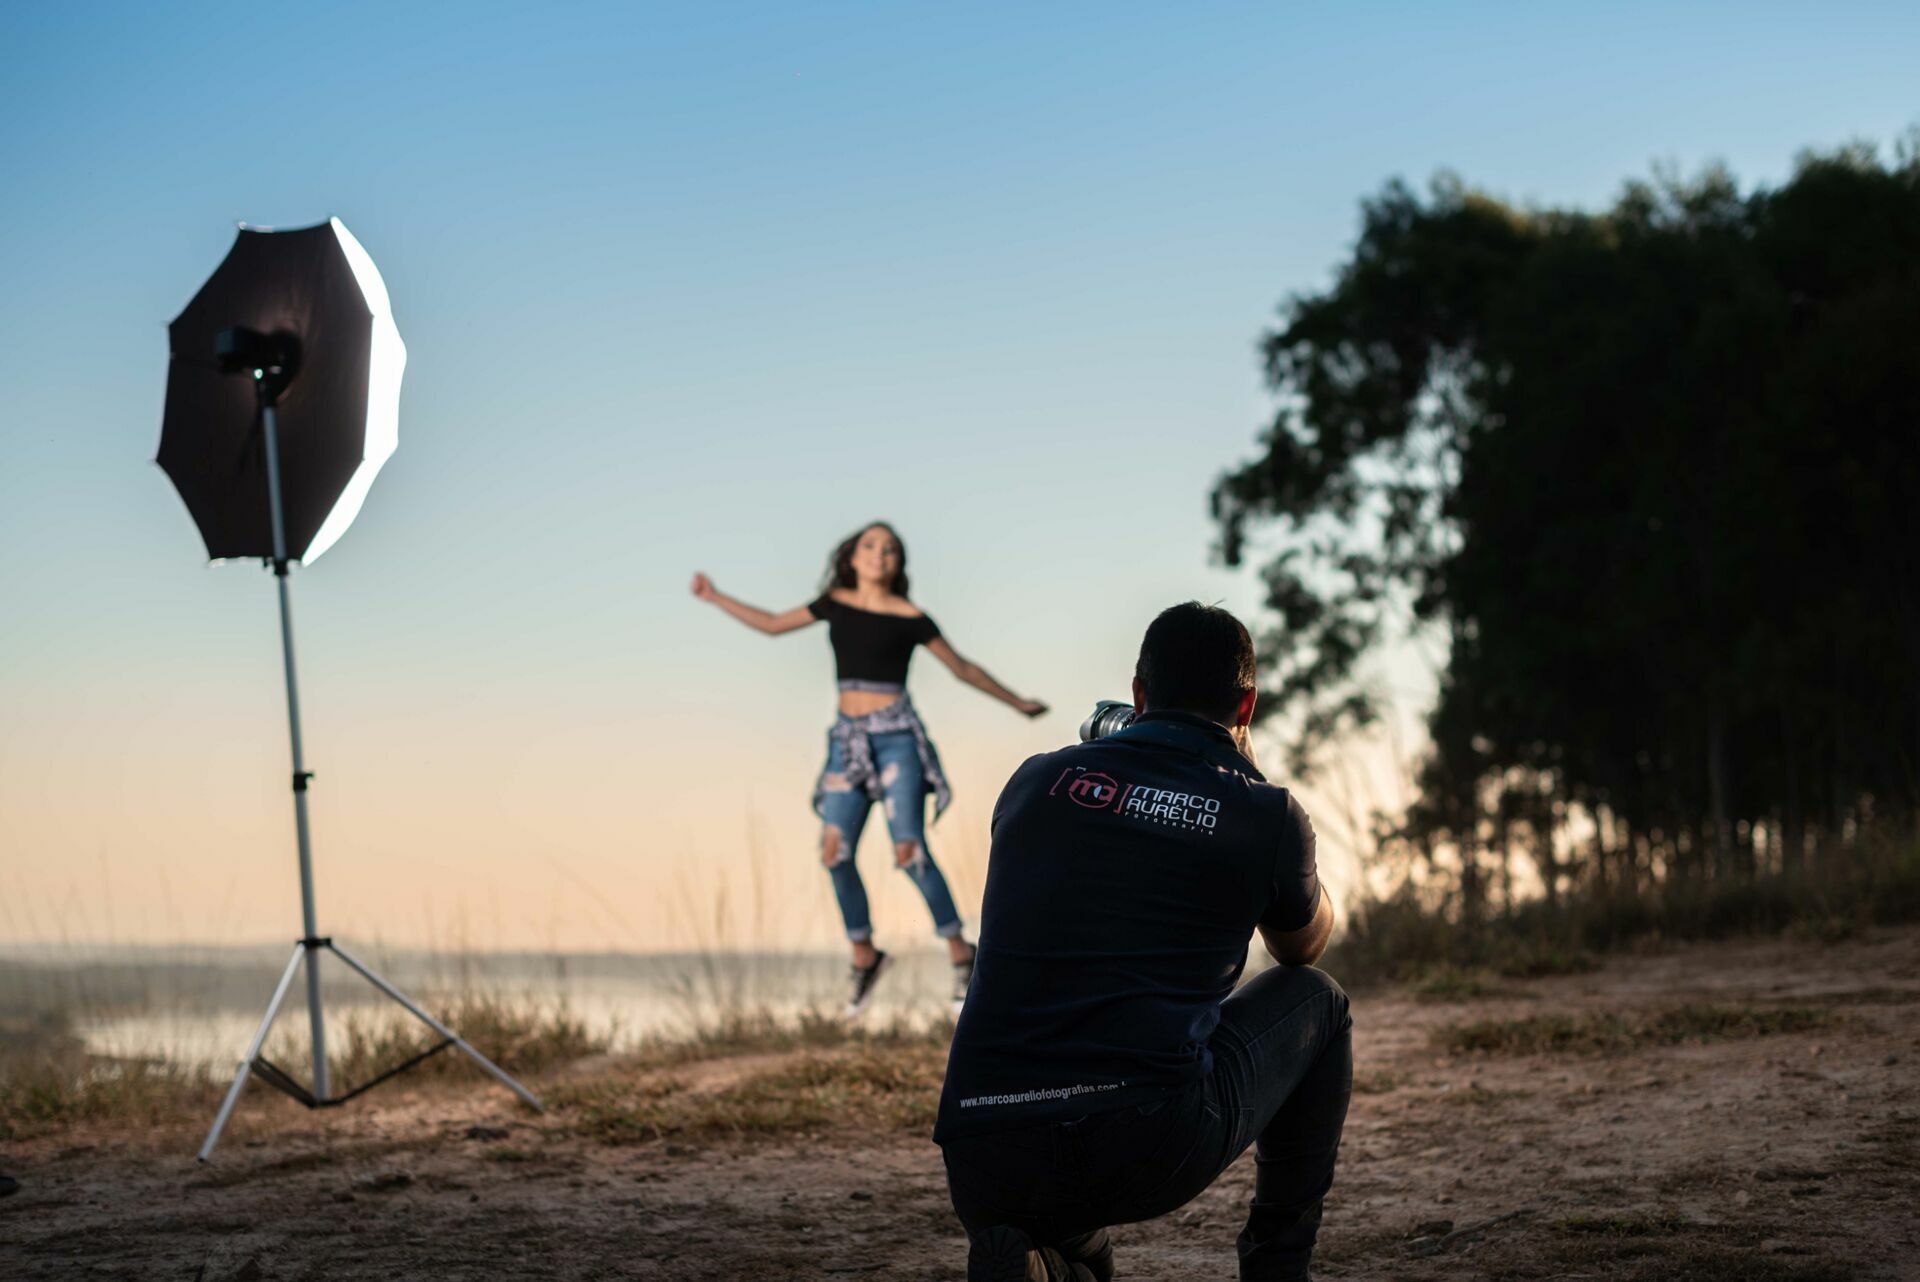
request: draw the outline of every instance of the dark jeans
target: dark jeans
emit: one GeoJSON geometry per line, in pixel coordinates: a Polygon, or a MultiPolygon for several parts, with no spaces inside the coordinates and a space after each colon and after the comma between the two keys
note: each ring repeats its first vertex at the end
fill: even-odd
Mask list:
{"type": "Polygon", "coordinates": [[[952,1140],[944,1147],[952,1204],[971,1237],[994,1225],[1010,1225],[1073,1259],[1098,1249],[1105,1225],[1157,1218],[1187,1203],[1210,1185],[1252,1143],[1256,1154],[1255,1193],[1238,1247],[1242,1280],[1305,1278],[1321,1217],[1321,1203],[1331,1184],[1351,1088],[1351,1022],[1346,995],[1328,975],[1314,968],[1276,966],[1245,984],[1222,1004],[1220,1025],[1210,1041],[1213,1071],[1194,1085],[1161,1101],[1007,1131],[952,1140]]]}

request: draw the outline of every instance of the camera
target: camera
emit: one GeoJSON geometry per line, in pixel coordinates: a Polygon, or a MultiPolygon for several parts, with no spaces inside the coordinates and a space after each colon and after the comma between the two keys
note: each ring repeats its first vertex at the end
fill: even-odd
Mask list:
{"type": "Polygon", "coordinates": [[[1101,700],[1079,728],[1079,738],[1083,743],[1108,736],[1133,724],[1137,716],[1131,703],[1112,700],[1101,700]]]}

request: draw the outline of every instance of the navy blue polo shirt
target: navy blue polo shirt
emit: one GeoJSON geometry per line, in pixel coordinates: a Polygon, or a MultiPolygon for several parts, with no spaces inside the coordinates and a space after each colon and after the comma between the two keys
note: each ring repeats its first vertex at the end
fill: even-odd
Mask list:
{"type": "Polygon", "coordinates": [[[1244,964],[1255,927],[1292,932],[1310,923],[1319,899],[1312,827],[1289,790],[1270,784],[1237,750],[1224,726],[1179,712],[1150,712],[1116,735],[1030,758],[1013,774],[996,803],[976,967],[951,1048],[934,1136],[936,1142],[1137,1104],[1177,1092],[1211,1071],[1208,1041],[1244,964]]]}

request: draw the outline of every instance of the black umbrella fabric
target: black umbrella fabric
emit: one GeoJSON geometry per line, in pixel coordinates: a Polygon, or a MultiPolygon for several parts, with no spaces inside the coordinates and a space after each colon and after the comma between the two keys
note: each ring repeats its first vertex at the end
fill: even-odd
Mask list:
{"type": "Polygon", "coordinates": [[[212,560],[274,556],[258,399],[253,378],[224,372],[215,357],[216,336],[233,326],[292,339],[301,355],[276,403],[278,452],[288,560],[310,563],[326,550],[353,521],[379,468],[397,445],[398,394],[405,356],[384,283],[367,252],[338,219],[289,232],[242,228],[226,258],[169,328],[170,362],[158,460],[188,507],[212,560]]]}

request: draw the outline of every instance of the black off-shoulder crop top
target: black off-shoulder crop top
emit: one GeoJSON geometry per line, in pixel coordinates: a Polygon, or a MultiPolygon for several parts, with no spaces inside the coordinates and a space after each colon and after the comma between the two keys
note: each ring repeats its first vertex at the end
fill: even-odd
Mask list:
{"type": "Polygon", "coordinates": [[[829,637],[835,656],[838,681],[853,680],[904,685],[912,652],[916,644],[927,644],[941,635],[939,627],[929,615],[903,616],[870,611],[841,603],[826,592],[806,607],[815,618],[829,622],[829,637]]]}

